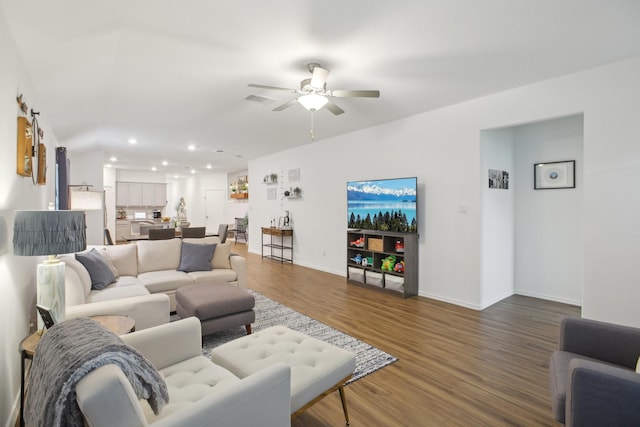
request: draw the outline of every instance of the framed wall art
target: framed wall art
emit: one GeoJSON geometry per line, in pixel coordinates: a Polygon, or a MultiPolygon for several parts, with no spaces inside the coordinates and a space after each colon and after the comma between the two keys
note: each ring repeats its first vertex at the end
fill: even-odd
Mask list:
{"type": "Polygon", "coordinates": [[[499,170],[489,169],[488,172],[489,188],[500,189],[509,189],[509,176],[508,172],[499,170]]]}
{"type": "Polygon", "coordinates": [[[534,189],[560,189],[575,188],[575,160],[569,161],[549,162],[534,164],[534,189]]]}

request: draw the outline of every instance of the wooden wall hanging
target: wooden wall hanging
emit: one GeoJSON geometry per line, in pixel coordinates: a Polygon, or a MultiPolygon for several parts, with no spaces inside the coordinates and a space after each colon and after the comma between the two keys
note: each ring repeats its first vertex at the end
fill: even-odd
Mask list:
{"type": "Polygon", "coordinates": [[[25,117],[18,117],[17,152],[17,174],[24,176],[31,176],[32,174],[33,138],[33,131],[30,121],[25,117]]]}

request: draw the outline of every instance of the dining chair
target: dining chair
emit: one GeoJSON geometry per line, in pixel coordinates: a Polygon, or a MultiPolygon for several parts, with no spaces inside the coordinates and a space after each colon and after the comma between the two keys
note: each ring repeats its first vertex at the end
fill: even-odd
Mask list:
{"type": "Polygon", "coordinates": [[[104,228],[104,234],[105,240],[107,245],[114,245],[114,243],[111,236],[110,231],[108,228],[104,228]]]}
{"type": "Polygon", "coordinates": [[[204,238],[205,236],[206,231],[206,227],[182,227],[181,230],[181,234],[183,238],[204,238]]]}
{"type": "Polygon", "coordinates": [[[220,224],[218,228],[218,234],[220,241],[220,243],[225,243],[228,232],[228,224],[220,224]]]}
{"type": "Polygon", "coordinates": [[[235,239],[235,243],[237,244],[239,235],[243,235],[244,241],[247,243],[245,218],[235,218],[235,223],[234,228],[235,229],[229,230],[234,232],[235,239]]]}
{"type": "Polygon", "coordinates": [[[155,229],[151,228],[153,229],[149,229],[149,240],[164,240],[171,239],[176,237],[175,232],[175,228],[169,228],[155,229]]]}

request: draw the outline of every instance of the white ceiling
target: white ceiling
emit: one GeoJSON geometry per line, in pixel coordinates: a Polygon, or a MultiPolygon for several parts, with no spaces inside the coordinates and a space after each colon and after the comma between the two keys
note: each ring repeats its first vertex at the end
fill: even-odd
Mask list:
{"type": "Polygon", "coordinates": [[[427,0],[417,1],[309,0],[181,1],[159,0],[0,0],[0,7],[37,94],[26,102],[51,124],[59,143],[73,151],[103,149],[106,161],[116,155],[115,167],[136,170],[159,169],[158,173],[185,174],[187,166],[202,174],[209,163],[215,171],[229,172],[246,169],[248,160],[270,153],[332,137],[492,93],[627,58],[640,55],[640,0],[427,0]],[[314,114],[316,141],[310,141],[310,113],[297,104],[279,113],[270,109],[293,98],[294,94],[246,87],[251,83],[297,88],[301,80],[310,77],[305,65],[313,60],[332,70],[327,82],[327,89],[379,89],[381,98],[335,99],[347,113],[336,117],[324,109],[314,114]],[[264,104],[244,99],[251,94],[277,98],[279,103],[264,104]],[[135,137],[139,142],[133,147],[126,141],[135,137]],[[189,143],[197,145],[193,153],[186,148],[189,143]]]}

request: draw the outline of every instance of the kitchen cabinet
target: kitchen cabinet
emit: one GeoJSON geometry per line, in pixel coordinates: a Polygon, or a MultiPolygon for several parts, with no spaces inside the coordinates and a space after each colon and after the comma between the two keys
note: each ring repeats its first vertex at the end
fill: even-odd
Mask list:
{"type": "Polygon", "coordinates": [[[161,183],[156,183],[155,186],[155,201],[154,206],[166,206],[167,202],[167,184],[161,183]]]}
{"type": "Polygon", "coordinates": [[[166,206],[167,202],[166,198],[167,184],[163,183],[149,183],[127,182],[116,182],[116,206],[132,206],[161,207],[166,206]]]}
{"type": "Polygon", "coordinates": [[[131,228],[129,221],[117,221],[116,226],[116,241],[126,241],[126,239],[131,238],[130,228],[131,228]]]}

